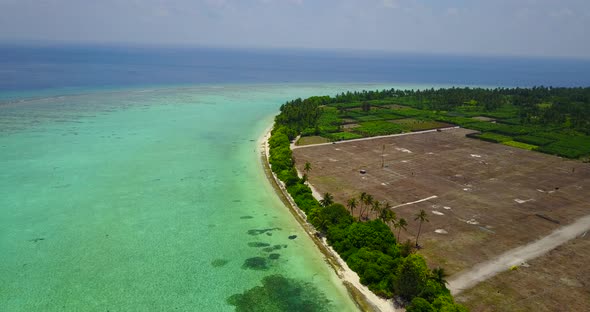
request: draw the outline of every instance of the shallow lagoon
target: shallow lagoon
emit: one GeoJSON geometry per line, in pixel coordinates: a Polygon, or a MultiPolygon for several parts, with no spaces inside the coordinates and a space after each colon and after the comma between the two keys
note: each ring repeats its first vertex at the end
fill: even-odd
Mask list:
{"type": "Polygon", "coordinates": [[[392,87],[371,85],[300,85],[242,85],[175,87],[109,91],[29,98],[24,93],[21,100],[0,103],[0,300],[7,311],[171,311],[213,311],[300,310],[307,307],[318,311],[356,310],[345,290],[314,245],[280,201],[267,181],[261,168],[258,139],[270,124],[281,103],[292,98],[335,93],[347,90],[392,87]]]}

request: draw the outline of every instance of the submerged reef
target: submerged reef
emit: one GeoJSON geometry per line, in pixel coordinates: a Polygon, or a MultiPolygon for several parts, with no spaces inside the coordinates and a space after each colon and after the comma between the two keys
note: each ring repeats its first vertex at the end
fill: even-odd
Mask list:
{"type": "Polygon", "coordinates": [[[212,261],[211,264],[214,267],[220,267],[225,266],[228,262],[229,264],[229,260],[223,259],[216,259],[212,261]]]}
{"type": "Polygon", "coordinates": [[[277,228],[279,227],[275,228],[259,229],[254,229],[248,230],[247,234],[255,236],[258,235],[265,233],[269,233],[276,230],[281,230],[281,228],[277,228]]]}
{"type": "Polygon", "coordinates": [[[245,260],[243,265],[242,266],[243,269],[264,270],[268,270],[269,268],[267,261],[267,259],[263,257],[253,257],[245,260]]]}
{"type": "Polygon", "coordinates": [[[248,245],[250,247],[254,247],[258,248],[263,247],[267,247],[271,245],[269,243],[257,242],[249,242],[248,245]]]}
{"type": "Polygon", "coordinates": [[[291,312],[314,311],[321,312],[334,310],[331,303],[327,296],[311,283],[293,279],[287,278],[279,274],[263,277],[262,286],[257,286],[248,290],[243,293],[230,296],[226,301],[231,305],[235,306],[237,312],[252,312],[256,311],[277,312],[291,312]]]}

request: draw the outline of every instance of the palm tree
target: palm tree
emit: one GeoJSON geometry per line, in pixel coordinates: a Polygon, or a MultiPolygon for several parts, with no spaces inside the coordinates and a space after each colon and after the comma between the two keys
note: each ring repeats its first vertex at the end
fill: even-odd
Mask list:
{"type": "Polygon", "coordinates": [[[394,226],[398,228],[398,235],[397,237],[398,241],[399,241],[402,228],[405,232],[406,231],[408,223],[407,222],[404,218],[400,218],[398,222],[394,226]]]}
{"type": "Polygon", "coordinates": [[[391,209],[391,205],[387,201],[385,205],[379,212],[379,217],[383,222],[387,224],[391,222],[392,223],[395,228],[396,226],[396,221],[397,217],[395,213],[391,209]]]}
{"type": "Polygon", "coordinates": [[[432,274],[431,278],[442,285],[448,284],[448,281],[445,279],[449,276],[448,275],[444,270],[443,268],[439,267],[432,270],[432,274]]]}
{"type": "Polygon", "coordinates": [[[303,174],[302,179],[301,177],[301,182],[305,184],[306,183],[308,179],[308,175],[307,174],[303,174]]]}
{"type": "Polygon", "coordinates": [[[421,232],[421,228],[422,224],[424,221],[429,222],[428,216],[427,216],[426,212],[422,209],[421,208],[420,212],[415,215],[414,221],[420,220],[419,229],[416,239],[416,247],[419,247],[418,242],[419,237],[421,232]]]}
{"type": "MultiPolygon", "coordinates": [[[[366,207],[366,208],[370,207],[372,205],[374,200],[372,195],[368,194],[365,196],[364,203],[366,207]]],[[[367,219],[368,217],[368,209],[365,210],[367,210],[367,219]]],[[[362,218],[362,213],[361,216],[362,218]]]]}
{"type": "Polygon", "coordinates": [[[364,209],[363,206],[365,202],[367,194],[366,192],[362,192],[359,197],[360,201],[360,209],[359,220],[362,220],[362,217],[364,209]]]}
{"type": "Polygon", "coordinates": [[[376,202],[373,202],[371,209],[372,212],[377,215],[381,214],[382,209],[381,204],[379,201],[374,201],[376,202]]]}
{"type": "Polygon", "coordinates": [[[320,200],[320,204],[324,207],[330,206],[330,205],[334,203],[333,198],[333,196],[329,193],[325,193],[323,198],[324,199],[320,200]]]}
{"type": "Polygon", "coordinates": [[[310,163],[308,162],[306,162],[304,166],[304,170],[306,173],[310,173],[308,172],[311,171],[312,167],[310,163]]]}
{"type": "Polygon", "coordinates": [[[386,202],[384,207],[383,207],[379,213],[380,213],[380,218],[386,223],[393,221],[393,225],[395,226],[395,222],[397,219],[396,213],[391,210],[392,207],[390,203],[388,202],[386,202]]]}
{"type": "Polygon", "coordinates": [[[356,198],[353,197],[348,200],[347,205],[350,210],[352,216],[353,216],[354,210],[357,206],[357,202],[356,198]]]}

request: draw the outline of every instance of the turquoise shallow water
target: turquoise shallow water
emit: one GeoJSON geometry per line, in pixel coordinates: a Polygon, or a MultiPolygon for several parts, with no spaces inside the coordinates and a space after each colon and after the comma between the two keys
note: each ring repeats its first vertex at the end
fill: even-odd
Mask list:
{"type": "Polygon", "coordinates": [[[344,288],[269,185],[261,168],[257,140],[271,123],[281,103],[294,97],[335,93],[350,89],[377,88],[372,85],[241,85],[237,86],[205,86],[102,92],[75,95],[40,97],[0,104],[0,300],[4,311],[256,311],[263,308],[296,311],[309,306],[312,310],[351,311],[355,309],[344,288]]]}

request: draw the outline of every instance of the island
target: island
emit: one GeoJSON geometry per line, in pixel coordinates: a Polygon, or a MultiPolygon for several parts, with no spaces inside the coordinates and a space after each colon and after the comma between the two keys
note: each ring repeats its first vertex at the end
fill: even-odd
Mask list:
{"type": "MultiPolygon", "coordinates": [[[[529,289],[535,289],[535,272],[518,269],[531,267],[530,262],[539,261],[542,268],[547,267],[546,253],[577,242],[572,241],[590,229],[588,203],[583,190],[590,186],[590,88],[567,88],[536,87],[532,88],[458,88],[415,90],[384,90],[343,93],[335,96],[318,96],[290,101],[282,105],[268,141],[268,160],[276,186],[299,220],[318,243],[343,278],[363,310],[390,310],[403,306],[408,311],[467,311],[454,297],[470,292],[459,300],[472,309],[482,308],[476,302],[497,304],[498,296],[492,293],[493,286],[477,291],[484,280],[501,279],[499,283],[520,274],[529,289]],[[569,234],[545,241],[557,232],[567,230],[569,234]],[[355,276],[346,275],[347,269],[355,272],[359,279],[355,285],[355,276]]],[[[569,279],[576,264],[572,263],[551,274],[569,279]]],[[[586,251],[576,251],[572,261],[582,261],[590,256],[586,251]]],[[[584,291],[574,286],[573,296],[585,297],[584,291]]],[[[512,294],[507,295],[516,301],[524,294],[512,294]]],[[[568,304],[565,299],[552,304],[568,304]]],[[[575,305],[585,309],[584,302],[575,305]]]]}

